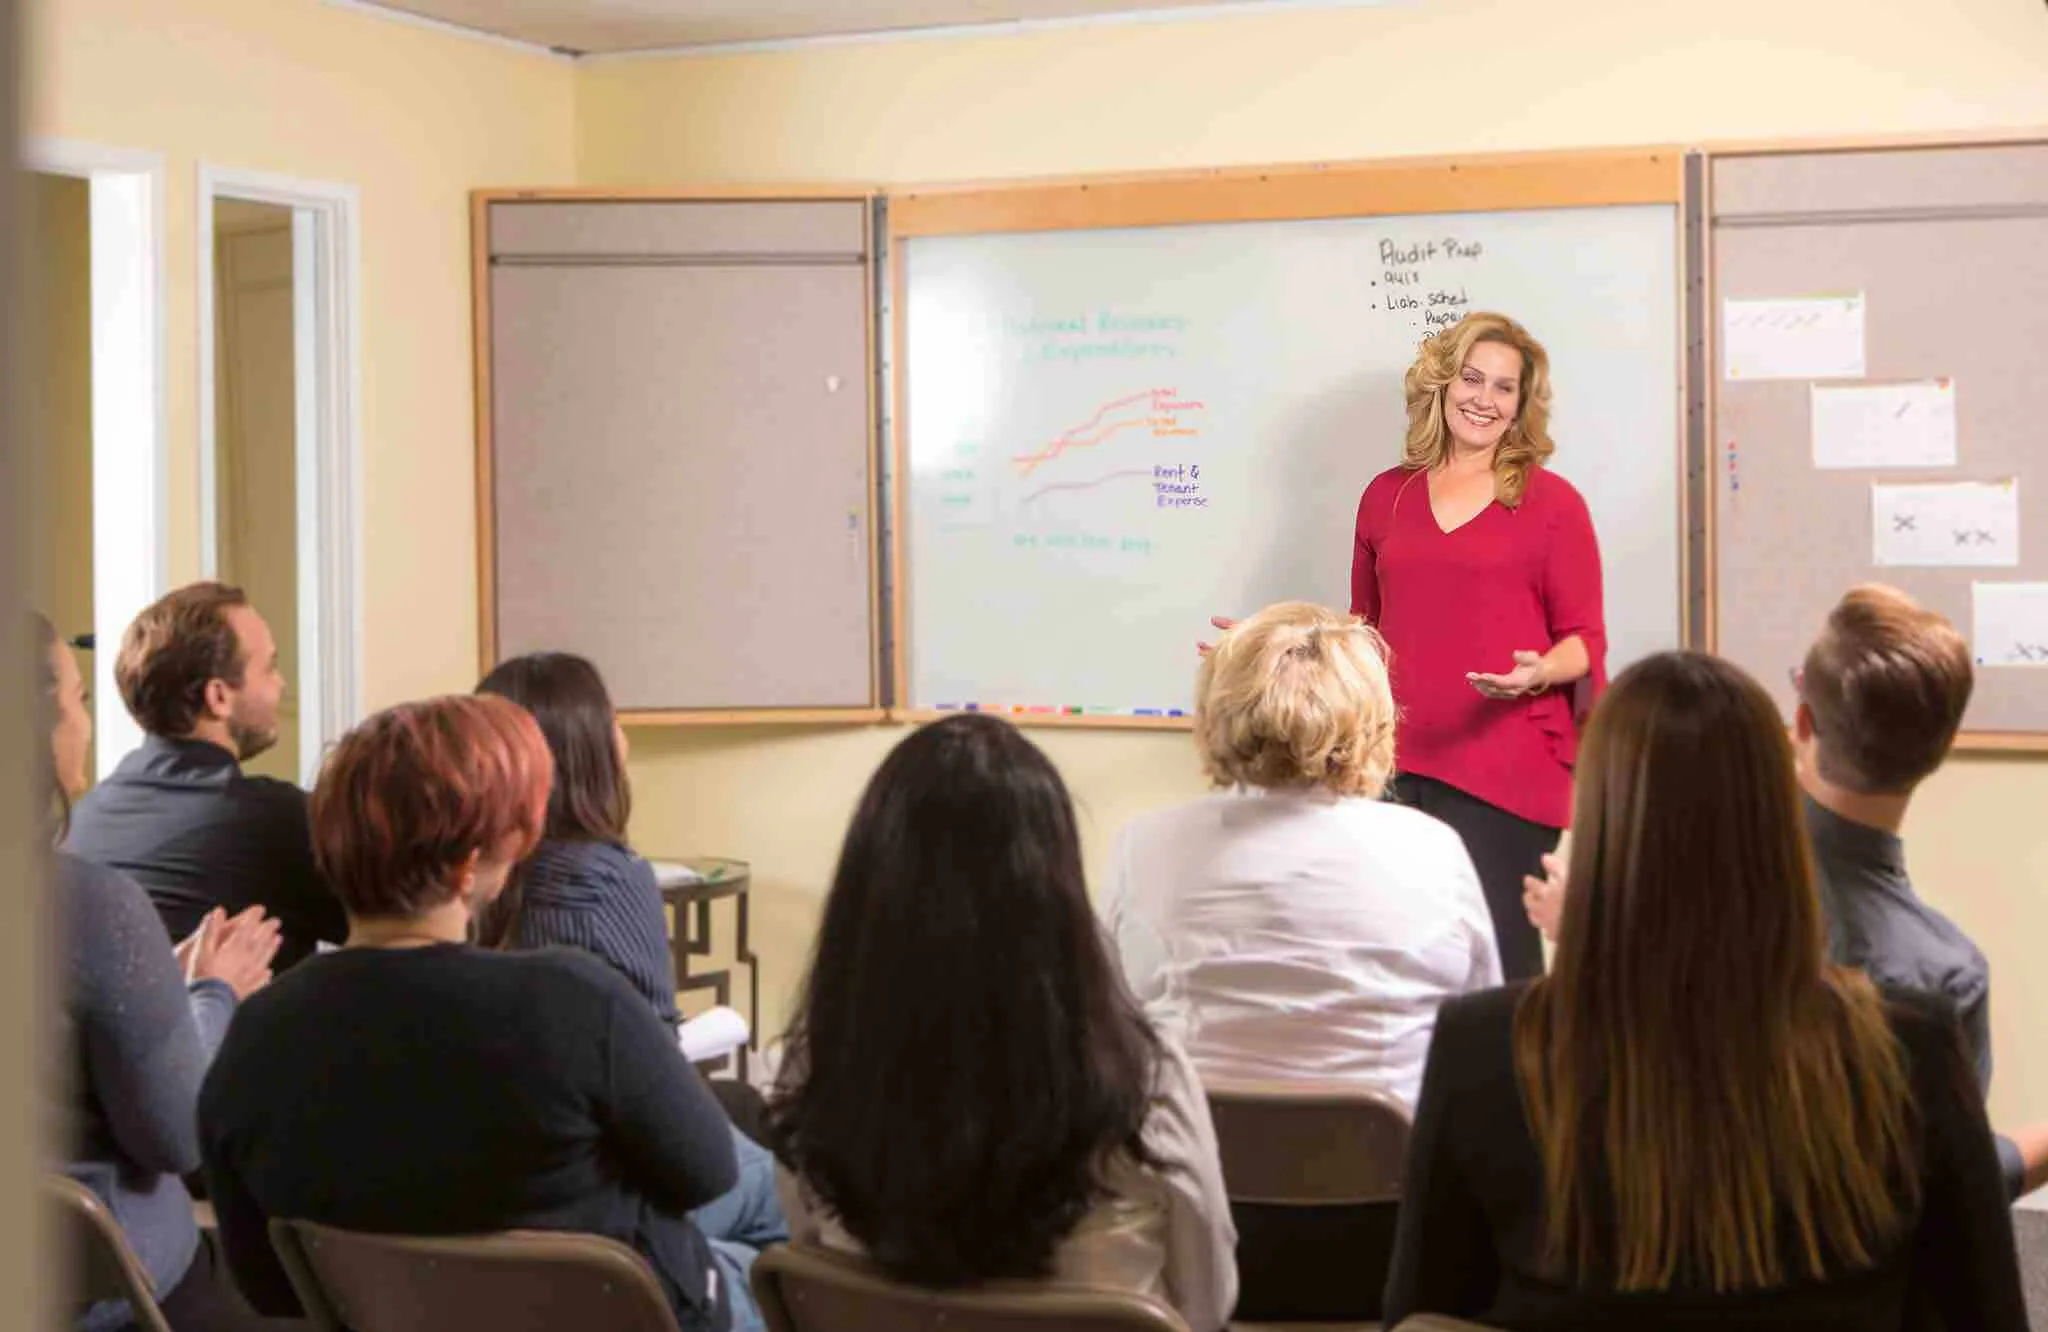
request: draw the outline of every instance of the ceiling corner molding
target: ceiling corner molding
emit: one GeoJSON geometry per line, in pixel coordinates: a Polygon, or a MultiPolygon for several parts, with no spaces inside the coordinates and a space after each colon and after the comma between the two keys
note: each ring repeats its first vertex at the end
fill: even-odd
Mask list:
{"type": "MultiPolygon", "coordinates": [[[[1162,25],[1303,11],[1390,8],[1418,5],[1427,0],[1217,0],[1211,3],[1093,13],[1049,18],[1000,20],[671,46],[622,51],[580,53],[581,63],[596,64],[658,59],[697,58],[903,42],[979,39],[1083,28],[1162,25]]],[[[327,0],[366,7],[361,0],[327,0]]]]}
{"type": "Polygon", "coordinates": [[[534,56],[566,62],[574,62],[584,58],[584,53],[527,41],[432,17],[371,0],[319,0],[326,6],[489,45],[534,56]]]}

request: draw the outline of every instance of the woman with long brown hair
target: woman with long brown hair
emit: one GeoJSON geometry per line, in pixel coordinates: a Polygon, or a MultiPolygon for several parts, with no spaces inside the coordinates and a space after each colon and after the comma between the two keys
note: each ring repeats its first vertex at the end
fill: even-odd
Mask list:
{"type": "Polygon", "coordinates": [[[1934,999],[1882,996],[1858,972],[1829,965],[1789,742],[1770,696],[1734,666],[1702,654],[1666,653],[1625,671],[1595,713],[1580,757],[1570,878],[1553,974],[1531,984],[1452,1001],[1440,1012],[1418,1110],[1386,1315],[1390,1323],[1418,1310],[1463,1315],[1513,1329],[1744,1326],[1862,1329],[1938,1326],[2019,1332],[2027,1326],[1998,1164],[1952,1011],[1934,999]]]}

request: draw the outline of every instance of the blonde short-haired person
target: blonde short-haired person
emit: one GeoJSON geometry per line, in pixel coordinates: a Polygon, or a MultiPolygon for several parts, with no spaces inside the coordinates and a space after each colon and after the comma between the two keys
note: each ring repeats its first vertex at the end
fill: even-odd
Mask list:
{"type": "Polygon", "coordinates": [[[1204,1078],[1351,1082],[1415,1102],[1437,1008],[1446,998],[1502,982],[1493,929],[1473,863],[1456,831],[1425,813],[1380,799],[1395,766],[1395,712],[1380,636],[1356,618],[1297,601],[1270,607],[1228,629],[1199,667],[1194,733],[1217,792],[1187,805],[1142,815],[1123,830],[1115,851],[1108,913],[1128,981],[1159,1027],[1183,1044],[1204,1078]]]}

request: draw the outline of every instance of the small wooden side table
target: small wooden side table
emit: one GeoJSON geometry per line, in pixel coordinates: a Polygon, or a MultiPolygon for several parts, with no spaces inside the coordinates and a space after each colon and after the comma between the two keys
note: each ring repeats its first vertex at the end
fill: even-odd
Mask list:
{"type": "Polygon", "coordinates": [[[750,863],[719,856],[652,858],[664,900],[674,913],[670,941],[678,989],[682,992],[712,990],[716,1004],[731,1005],[733,976],[730,969],[694,971],[690,961],[712,955],[712,903],[728,898],[734,901],[735,929],[734,965],[746,968],[748,1044],[735,1053],[735,1071],[742,1082],[748,1078],[748,1055],[759,1048],[759,966],[750,942],[750,863]],[[682,865],[699,877],[692,879],[663,872],[668,865],[682,865]]]}

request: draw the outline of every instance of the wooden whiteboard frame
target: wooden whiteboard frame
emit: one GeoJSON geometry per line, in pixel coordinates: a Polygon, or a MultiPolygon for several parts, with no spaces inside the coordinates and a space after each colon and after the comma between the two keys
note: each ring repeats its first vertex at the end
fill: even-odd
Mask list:
{"type": "MultiPolygon", "coordinates": [[[[907,584],[907,286],[901,244],[918,237],[1445,213],[1662,204],[1684,209],[1685,148],[1653,147],[1641,149],[1409,159],[1070,178],[1010,184],[944,186],[887,192],[893,398],[891,440],[893,700],[886,714],[891,721],[924,722],[958,713],[909,705],[907,584]]],[[[1194,719],[1060,714],[993,708],[984,710],[1019,725],[1166,731],[1190,731],[1194,719]]],[[[1683,323],[1685,263],[1682,224],[1678,230],[1680,431],[1674,463],[1679,472],[1679,521],[1683,533],[1688,489],[1683,444],[1685,376],[1683,323]]],[[[1687,595],[1683,558],[1680,565],[1681,626],[1687,595]]]]}
{"type": "Polygon", "coordinates": [[[793,725],[855,725],[881,722],[888,714],[881,702],[881,526],[876,508],[882,453],[876,361],[874,190],[864,186],[811,185],[772,188],[711,186],[686,189],[480,189],[471,192],[474,388],[476,423],[475,481],[480,676],[496,666],[498,649],[490,259],[490,211],[492,204],[518,202],[843,202],[860,204],[863,208],[865,370],[869,402],[866,513],[868,528],[869,705],[846,707],[738,708],[620,710],[621,722],[635,726],[788,724],[793,725]]]}
{"type": "MultiPolygon", "coordinates": [[[[1699,148],[1704,161],[1700,220],[1708,232],[1704,248],[1706,316],[1704,323],[1704,391],[1701,396],[1708,461],[1708,501],[1704,506],[1705,549],[1704,571],[1706,616],[1704,649],[1718,651],[1720,615],[1719,592],[1719,498],[1717,460],[1719,380],[1714,373],[1718,348],[1719,276],[1712,237],[1714,172],[1720,159],[1954,149],[2048,144],[2048,125],[2040,128],[1949,134],[1926,134],[1774,141],[1724,140],[1699,148]]],[[[1959,731],[1951,747],[1952,751],[1995,753],[2048,753],[2048,732],[1976,731],[1959,731]]]]}

